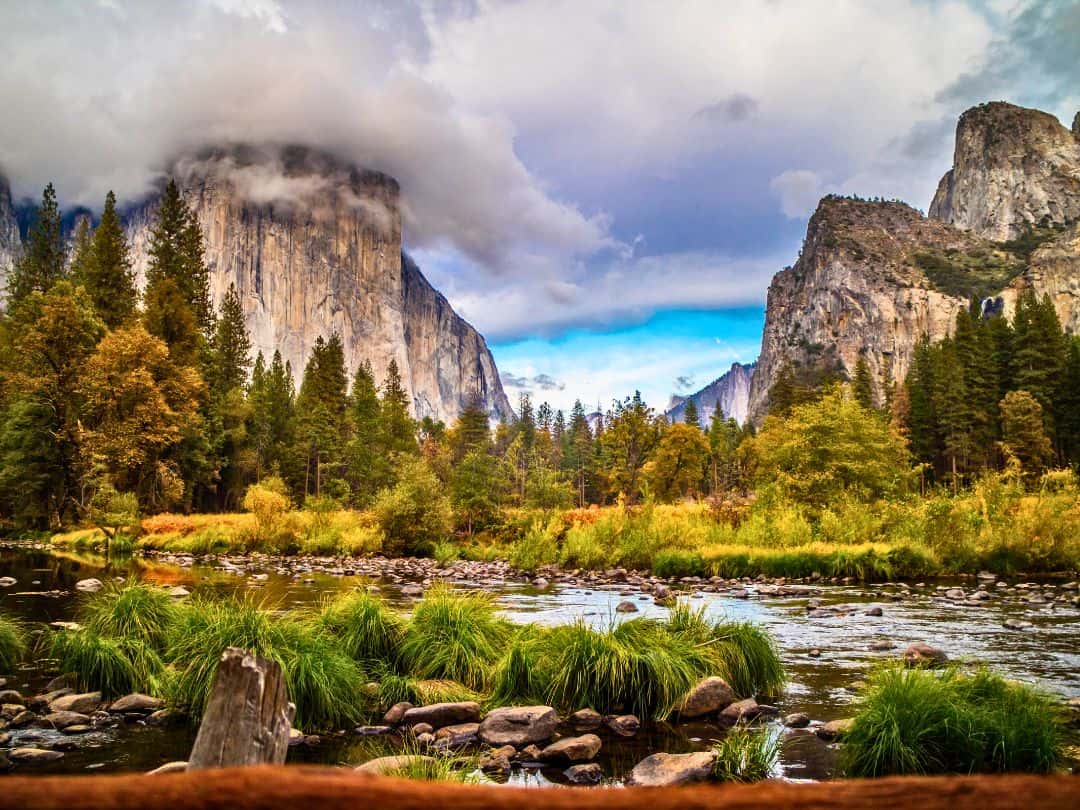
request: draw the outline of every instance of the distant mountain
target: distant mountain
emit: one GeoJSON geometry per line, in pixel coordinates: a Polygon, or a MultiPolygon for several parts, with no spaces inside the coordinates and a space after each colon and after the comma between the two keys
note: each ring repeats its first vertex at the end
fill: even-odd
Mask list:
{"type": "Polygon", "coordinates": [[[707,425],[718,405],[725,418],[733,418],[741,424],[746,421],[748,410],[750,388],[756,363],[744,364],[734,363],[727,372],[697,392],[688,396],[673,396],[666,414],[671,421],[683,421],[687,402],[693,400],[698,410],[700,420],[703,426],[707,425]]]}

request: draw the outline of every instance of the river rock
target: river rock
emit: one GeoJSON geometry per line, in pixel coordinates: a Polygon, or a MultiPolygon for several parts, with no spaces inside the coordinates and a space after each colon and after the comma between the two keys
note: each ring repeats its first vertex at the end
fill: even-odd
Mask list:
{"type": "Polygon", "coordinates": [[[712,752],[698,752],[682,754],[661,753],[654,753],[637,764],[626,778],[626,784],[636,786],[671,786],[706,781],[711,777],[716,755],[712,752]]]}
{"type": "Polygon", "coordinates": [[[430,734],[434,737],[434,727],[428,723],[418,723],[410,727],[411,732],[415,735],[418,736],[425,734],[430,734]]]}
{"type": "Polygon", "coordinates": [[[65,755],[61,752],[52,750],[29,747],[19,747],[11,750],[8,754],[8,758],[13,761],[31,763],[40,763],[58,760],[65,755]]]}
{"type": "Polygon", "coordinates": [[[108,712],[119,714],[149,714],[164,707],[164,700],[140,693],[132,693],[116,700],[108,708],[108,712]]]}
{"type": "Polygon", "coordinates": [[[17,580],[14,578],[9,576],[0,577],[0,588],[6,588],[11,587],[17,584],[17,580]]]}
{"type": "Polygon", "coordinates": [[[8,722],[8,727],[13,728],[20,728],[28,726],[38,718],[34,713],[20,706],[13,708],[18,709],[11,716],[8,722]]]}
{"type": "Polygon", "coordinates": [[[88,579],[79,580],[75,585],[76,590],[86,593],[94,593],[99,591],[105,586],[98,578],[86,578],[88,579]]]}
{"type": "Polygon", "coordinates": [[[62,729],[62,733],[66,735],[77,735],[87,733],[94,730],[95,726],[87,724],[77,724],[69,726],[62,729]]]}
{"type": "Polygon", "coordinates": [[[190,596],[190,591],[186,588],[182,586],[175,586],[168,591],[169,596],[175,599],[182,599],[190,596]]]}
{"type": "Polygon", "coordinates": [[[869,608],[866,612],[865,610],[865,615],[869,617],[879,617],[883,616],[883,611],[881,607],[876,606],[869,608]]]}
{"type": "Polygon", "coordinates": [[[640,611],[633,602],[627,600],[623,600],[617,605],[615,609],[617,613],[635,613],[640,611]]]}
{"type": "Polygon", "coordinates": [[[721,678],[713,676],[702,680],[688,693],[679,711],[680,715],[687,718],[695,718],[721,711],[735,701],[736,697],[730,686],[721,678]]]}
{"type": "Polygon", "coordinates": [[[1033,623],[1031,622],[1014,618],[1004,620],[1003,625],[1006,629],[1020,631],[1033,627],[1033,623]]]}
{"type": "Polygon", "coordinates": [[[186,771],[188,764],[186,761],[173,761],[164,764],[146,773],[148,775],[172,773],[186,771]]]}
{"type": "Polygon", "coordinates": [[[401,593],[403,596],[414,597],[419,597],[423,595],[424,590],[422,585],[413,583],[402,586],[401,593]]]}
{"type": "Polygon", "coordinates": [[[854,719],[847,718],[830,721],[816,729],[817,736],[822,739],[829,741],[837,739],[849,731],[854,723],[854,719]]]}
{"type": "Polygon", "coordinates": [[[88,715],[72,711],[57,711],[46,715],[40,720],[49,727],[59,730],[63,730],[72,726],[89,724],[90,718],[88,715]]]}
{"type": "Polygon", "coordinates": [[[550,744],[541,751],[539,757],[543,761],[557,761],[584,762],[595,758],[601,747],[601,740],[596,734],[586,734],[575,737],[567,737],[550,744]]]}
{"type": "Polygon", "coordinates": [[[625,715],[612,716],[605,718],[605,724],[612,732],[619,736],[626,737],[634,736],[638,731],[640,727],[640,720],[634,715],[629,714],[625,715]]]}
{"type": "Polygon", "coordinates": [[[59,712],[68,711],[89,714],[99,709],[102,704],[102,696],[101,692],[82,693],[65,695],[54,700],[49,705],[50,712],[59,712]]]}
{"type": "Polygon", "coordinates": [[[810,723],[810,718],[808,714],[799,712],[786,715],[783,720],[783,726],[790,728],[806,728],[810,723]]]}
{"type": "Polygon", "coordinates": [[[872,651],[878,651],[880,652],[895,649],[896,645],[894,642],[888,639],[880,639],[872,642],[868,648],[872,651]]]}
{"type": "Polygon", "coordinates": [[[593,785],[598,784],[602,781],[603,773],[601,766],[596,763],[585,763],[571,766],[564,771],[564,775],[570,784],[579,785],[593,785]]]}
{"type": "Polygon", "coordinates": [[[358,726],[353,729],[353,734],[362,737],[379,736],[388,734],[394,729],[388,725],[368,725],[366,726],[358,726]]]}
{"type": "Polygon", "coordinates": [[[558,724],[558,718],[554,709],[547,706],[530,706],[526,707],[505,707],[492,710],[481,722],[479,728],[479,738],[492,746],[512,745],[517,748],[533,743],[544,742],[552,737],[558,724]]]}
{"type": "Polygon", "coordinates": [[[416,707],[406,710],[402,717],[402,723],[407,726],[414,726],[420,723],[426,723],[437,729],[449,725],[461,723],[476,722],[480,721],[480,706],[477,702],[469,701],[465,702],[441,703],[420,707],[416,707]]]}
{"type": "Polygon", "coordinates": [[[414,764],[423,762],[432,763],[436,761],[433,757],[421,755],[396,755],[376,758],[356,767],[354,772],[376,775],[381,775],[400,770],[414,764]]]}
{"type": "Polygon", "coordinates": [[[512,746],[506,746],[501,748],[492,750],[486,755],[479,760],[478,765],[481,771],[487,774],[502,777],[507,775],[511,772],[512,768],[511,758],[516,751],[512,746]]]}
{"type": "Polygon", "coordinates": [[[602,715],[590,708],[586,708],[575,712],[568,718],[568,722],[577,729],[585,730],[599,728],[603,721],[602,715]]]}
{"type": "Polygon", "coordinates": [[[393,705],[384,715],[383,722],[388,725],[393,726],[399,725],[402,721],[406,712],[410,709],[414,708],[413,704],[409,702],[401,702],[393,705]]]}
{"type": "Polygon", "coordinates": [[[472,722],[445,726],[439,729],[435,734],[436,740],[444,739],[449,740],[447,744],[453,747],[468,745],[476,743],[479,727],[478,723],[472,722]]]}
{"type": "Polygon", "coordinates": [[[944,651],[929,644],[920,642],[908,645],[903,655],[903,659],[907,667],[927,666],[932,667],[946,664],[949,658],[944,651]]]}
{"type": "Polygon", "coordinates": [[[4,690],[0,692],[0,704],[24,706],[26,705],[26,701],[20,692],[13,690],[4,690]]]}
{"type": "Polygon", "coordinates": [[[734,725],[743,720],[750,721],[760,715],[761,711],[758,704],[754,698],[748,698],[747,699],[732,703],[720,712],[719,718],[722,723],[726,725],[734,725]]]}

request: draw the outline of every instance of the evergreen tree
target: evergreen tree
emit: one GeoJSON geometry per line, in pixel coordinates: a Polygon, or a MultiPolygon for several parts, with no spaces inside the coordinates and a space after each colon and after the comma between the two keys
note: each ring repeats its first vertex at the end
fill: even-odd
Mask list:
{"type": "Polygon", "coordinates": [[[733,488],[742,484],[742,472],[736,451],[744,438],[744,432],[734,418],[725,418],[719,405],[713,412],[708,433],[711,491],[715,494],[723,490],[733,488]]]}
{"type": "Polygon", "coordinates": [[[1045,431],[1042,408],[1037,399],[1025,390],[1015,390],[1006,395],[1000,403],[1002,419],[1002,446],[1007,457],[1015,458],[1019,462],[1024,473],[1029,479],[1036,477],[1045,471],[1053,461],[1054,455],[1052,444],[1045,431]]]}
{"type": "Polygon", "coordinates": [[[373,371],[369,362],[365,359],[358,367],[354,375],[349,403],[349,412],[352,430],[348,451],[350,481],[357,501],[360,505],[366,505],[381,487],[389,483],[387,460],[382,456],[380,438],[380,403],[373,371]]]}
{"type": "Polygon", "coordinates": [[[49,183],[44,190],[41,203],[36,212],[23,253],[13,268],[8,281],[8,293],[9,307],[14,308],[27,296],[33,292],[45,293],[58,281],[66,276],[66,256],[61,224],[61,216],[53,184],[49,183]]]}
{"type": "Polygon", "coordinates": [[[1080,465],[1080,336],[1074,336],[1069,340],[1065,372],[1063,376],[1058,401],[1058,433],[1064,457],[1071,465],[1080,465]]]}
{"type": "Polygon", "coordinates": [[[608,476],[608,488],[611,495],[623,494],[631,503],[639,497],[643,480],[642,471],[649,456],[661,438],[660,423],[653,411],[644,402],[639,391],[635,391],[634,396],[615,403],[613,411],[599,440],[603,453],[603,467],[608,476]]]}
{"type": "Polygon", "coordinates": [[[856,401],[865,408],[873,410],[876,406],[874,395],[872,376],[864,353],[860,353],[856,364],[852,387],[853,395],[856,401]]]}
{"type": "Polygon", "coordinates": [[[342,343],[338,334],[333,332],[329,340],[317,339],[307,364],[296,404],[297,467],[302,469],[302,491],[304,495],[321,495],[324,482],[341,475],[347,438],[347,380],[342,343]]]}
{"type": "Polygon", "coordinates": [[[270,367],[266,369],[261,353],[256,360],[249,396],[252,408],[253,426],[252,430],[254,447],[256,452],[256,478],[273,473],[285,475],[294,480],[303,474],[289,468],[290,454],[289,449],[294,445],[294,426],[295,394],[291,370],[283,361],[279,351],[275,351],[270,367]]]}
{"type": "Polygon", "coordinates": [[[229,289],[222,301],[220,314],[216,321],[214,337],[212,343],[212,371],[209,381],[219,396],[223,396],[229,391],[242,388],[246,382],[248,369],[252,366],[251,354],[252,344],[246,325],[241,300],[234,284],[230,284],[229,289]]]}
{"type": "Polygon", "coordinates": [[[1066,363],[1066,344],[1063,331],[1053,305],[1048,296],[1038,301],[1033,292],[1028,291],[1018,299],[1014,321],[1013,360],[1012,388],[1026,390],[1038,401],[1043,410],[1048,429],[1052,435],[1055,405],[1066,363]]]}
{"type": "Polygon", "coordinates": [[[683,422],[686,424],[696,428],[701,429],[700,418],[696,404],[692,398],[687,400],[685,405],[683,422]]]}
{"type": "Polygon", "coordinates": [[[486,452],[491,451],[491,438],[489,426],[489,418],[482,399],[478,393],[473,393],[468,399],[465,406],[451,430],[451,457],[454,463],[457,463],[473,450],[480,450],[486,452]]]}
{"type": "Polygon", "coordinates": [[[101,219],[93,235],[90,255],[80,273],[80,281],[86,289],[100,317],[109,329],[115,329],[127,321],[136,309],[136,292],[129,250],[124,229],[116,209],[116,199],[113,191],[108,191],[101,219]]]}
{"type": "Polygon", "coordinates": [[[92,228],[90,218],[82,215],[78,220],[71,249],[71,262],[69,270],[69,277],[74,284],[85,287],[89,275],[93,252],[92,241],[92,228]]]}
{"type": "Polygon", "coordinates": [[[579,507],[584,507],[588,502],[588,496],[592,490],[592,466],[594,459],[593,437],[584,408],[580,400],[575,400],[571,413],[563,459],[564,468],[570,473],[579,507]]]}
{"type": "Polygon", "coordinates": [[[381,387],[380,412],[380,444],[383,454],[413,454],[417,452],[416,427],[408,397],[402,384],[399,369],[395,360],[391,359],[388,365],[386,376],[381,387]]]}

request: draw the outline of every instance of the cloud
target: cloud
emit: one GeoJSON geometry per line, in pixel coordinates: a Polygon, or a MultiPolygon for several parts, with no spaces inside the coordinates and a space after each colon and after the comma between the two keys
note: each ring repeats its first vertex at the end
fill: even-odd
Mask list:
{"type": "Polygon", "coordinates": [[[0,75],[0,108],[4,109],[0,156],[17,193],[35,195],[51,179],[66,202],[99,206],[107,189],[114,189],[122,200],[142,196],[174,157],[210,144],[233,142],[304,143],[323,148],[343,159],[393,175],[401,183],[405,237],[413,247],[450,247],[489,272],[513,273],[522,254],[537,252],[557,261],[623,248],[610,234],[610,219],[601,210],[588,213],[555,195],[514,153],[515,126],[503,114],[473,110],[416,68],[424,60],[426,36],[420,8],[378,4],[362,13],[350,3],[272,2],[268,0],[209,0],[180,4],[115,0],[111,3],[34,3],[6,17],[0,35],[6,65],[0,75]]]}
{"type": "Polygon", "coordinates": [[[687,391],[693,388],[695,377],[692,375],[681,375],[675,378],[675,388],[679,391],[687,391]]]}
{"type": "Polygon", "coordinates": [[[694,113],[693,119],[713,123],[725,123],[742,121],[749,118],[757,112],[759,105],[756,99],[744,93],[735,93],[720,101],[703,107],[694,113]]]}
{"type": "Polygon", "coordinates": [[[504,388],[526,395],[533,396],[538,392],[542,394],[558,393],[566,390],[567,384],[547,373],[540,373],[532,375],[518,375],[503,369],[500,373],[500,378],[504,388]]]}
{"type": "Polygon", "coordinates": [[[782,212],[789,218],[804,218],[812,212],[823,195],[824,183],[820,175],[816,172],[804,169],[790,169],[771,179],[769,186],[779,197],[782,212]]]}

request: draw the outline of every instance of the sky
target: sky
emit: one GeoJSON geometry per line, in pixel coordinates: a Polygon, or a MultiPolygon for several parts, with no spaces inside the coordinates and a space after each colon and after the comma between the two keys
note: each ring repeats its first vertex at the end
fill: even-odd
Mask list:
{"type": "Polygon", "coordinates": [[[1080,105],[1080,3],[1063,0],[524,0],[194,0],[184,3],[143,0],[0,0],[0,166],[18,194],[35,195],[52,179],[64,203],[97,206],[111,187],[122,200],[140,197],[178,152],[220,141],[307,142],[395,176],[402,186],[405,245],[431,281],[489,341],[512,402],[521,391],[568,409],[575,399],[606,405],[639,389],[654,408],[706,384],[736,362],[756,357],[769,279],[795,260],[809,216],[823,193],[901,198],[924,210],[950,161],[956,117],[974,103],[1000,99],[1048,110],[1069,124],[1080,105]]]}

